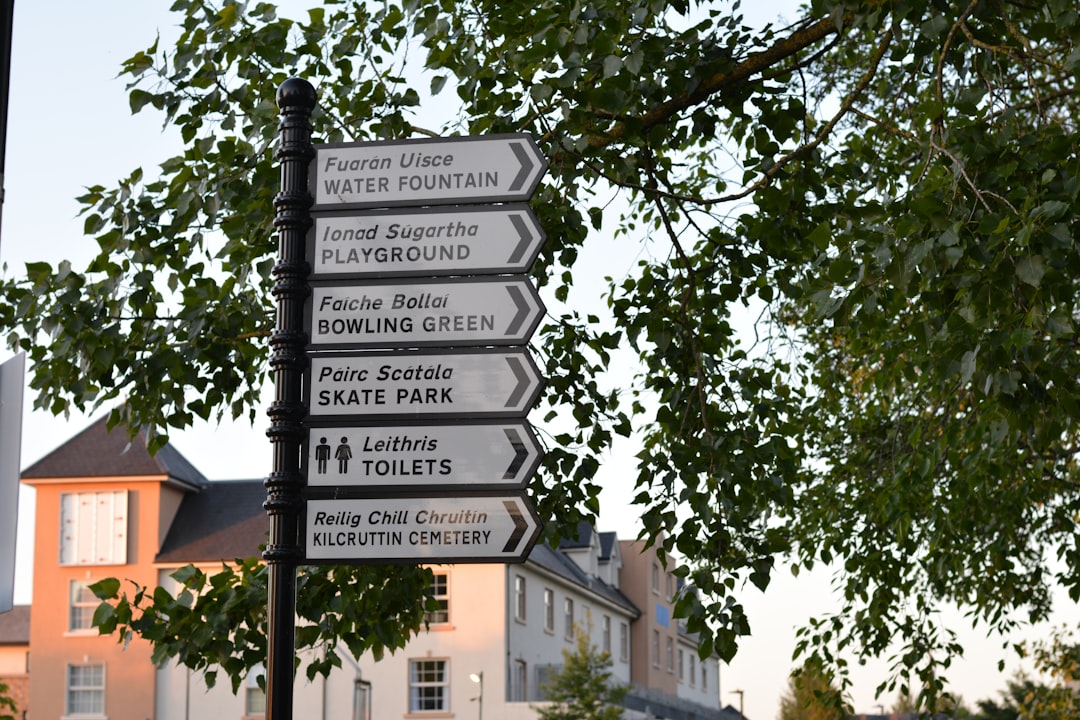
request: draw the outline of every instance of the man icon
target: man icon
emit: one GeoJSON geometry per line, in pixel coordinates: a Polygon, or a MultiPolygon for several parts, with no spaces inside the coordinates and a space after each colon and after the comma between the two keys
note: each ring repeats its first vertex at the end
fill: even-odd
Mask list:
{"type": "Polygon", "coordinates": [[[317,463],[317,474],[325,474],[327,469],[327,465],[331,452],[330,446],[327,442],[325,437],[322,437],[319,444],[315,447],[315,456],[317,463]]]}
{"type": "Polygon", "coordinates": [[[338,470],[339,474],[345,474],[347,471],[348,462],[352,455],[351,449],[348,444],[348,437],[341,437],[341,443],[337,448],[335,452],[335,457],[338,461],[338,470]]]}

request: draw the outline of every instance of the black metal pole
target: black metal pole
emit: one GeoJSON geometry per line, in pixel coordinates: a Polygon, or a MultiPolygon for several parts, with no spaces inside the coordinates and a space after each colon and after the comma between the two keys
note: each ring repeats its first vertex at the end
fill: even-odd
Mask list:
{"type": "Polygon", "coordinates": [[[295,646],[296,567],[304,558],[300,532],[304,479],[300,471],[301,446],[305,436],[302,382],[306,362],[303,306],[309,287],[307,283],[308,269],[304,251],[305,235],[311,222],[309,210],[312,200],[308,188],[308,164],[314,155],[310,118],[316,102],[315,89],[304,79],[290,78],[279,86],[277,100],[280,111],[280,143],[276,156],[280,163],[281,187],[274,201],[279,253],[273,272],[277,309],[276,328],[270,340],[272,353],[270,363],[275,382],[275,399],[268,411],[272,423],[267,433],[274,448],[272,472],[265,482],[268,497],[264,505],[270,522],[269,540],[263,555],[268,567],[268,647],[266,668],[267,720],[291,720],[293,713],[293,677],[295,646]]]}
{"type": "Polygon", "coordinates": [[[0,0],[0,225],[2,225],[2,213],[5,191],[6,143],[8,123],[11,67],[11,57],[13,22],[14,0],[0,0]]]}

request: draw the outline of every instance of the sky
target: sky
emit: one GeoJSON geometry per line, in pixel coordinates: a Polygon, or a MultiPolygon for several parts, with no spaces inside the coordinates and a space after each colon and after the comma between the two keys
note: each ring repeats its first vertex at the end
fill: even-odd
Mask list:
{"type": "MultiPolygon", "coordinates": [[[[123,80],[116,78],[122,61],[152,43],[157,32],[168,38],[175,34],[167,0],[51,0],[16,0],[4,207],[0,232],[0,263],[6,264],[5,276],[19,275],[25,262],[71,260],[78,269],[96,249],[92,239],[83,236],[76,198],[89,185],[108,184],[139,166],[153,167],[177,146],[161,134],[161,118],[148,113],[130,115],[123,80]]],[[[754,720],[775,720],[792,664],[795,628],[813,614],[828,612],[835,606],[828,592],[828,577],[820,574],[795,579],[782,570],[765,596],[750,588],[740,598],[750,613],[753,632],[734,661],[720,672],[721,701],[738,708],[741,694],[746,716],[754,720]]],[[[210,479],[264,478],[271,470],[272,452],[265,431],[269,424],[263,412],[254,427],[245,422],[220,426],[205,424],[171,435],[173,445],[210,479]]],[[[949,678],[954,690],[969,703],[996,695],[1019,666],[1014,657],[1002,654],[1000,641],[971,633],[961,636],[968,647],[967,658],[954,666],[949,678]],[[996,670],[999,658],[1008,662],[1002,675],[996,670]]],[[[639,528],[623,499],[631,495],[634,474],[631,443],[617,444],[603,468],[600,530],[617,532],[622,539],[633,539],[639,528]]],[[[76,414],[67,419],[31,409],[32,394],[26,390],[21,467],[27,467],[96,420],[76,414]]],[[[31,602],[33,491],[23,487],[20,499],[16,603],[31,602]]],[[[856,670],[853,697],[856,712],[873,713],[891,706],[896,696],[874,698],[873,690],[882,676],[883,663],[856,670]]],[[[580,267],[597,266],[597,277],[618,271],[610,265],[625,256],[628,272],[634,260],[610,238],[593,237],[580,267]]],[[[781,0],[753,4],[759,12],[790,10],[794,3],[781,0]]],[[[1076,624],[1079,614],[1075,604],[1061,610],[1058,619],[1076,624]]],[[[6,346],[0,348],[0,363],[13,356],[6,346]]]]}

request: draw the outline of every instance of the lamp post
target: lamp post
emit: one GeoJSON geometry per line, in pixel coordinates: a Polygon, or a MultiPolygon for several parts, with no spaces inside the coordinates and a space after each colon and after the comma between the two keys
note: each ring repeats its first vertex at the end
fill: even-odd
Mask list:
{"type": "Polygon", "coordinates": [[[478,720],[482,720],[483,690],[483,672],[469,674],[470,680],[479,684],[479,696],[470,699],[472,700],[478,701],[478,720]]]}
{"type": "Polygon", "coordinates": [[[739,712],[740,720],[746,720],[743,712],[744,690],[740,689],[732,690],[732,694],[736,694],[740,697],[739,704],[739,712]]]}

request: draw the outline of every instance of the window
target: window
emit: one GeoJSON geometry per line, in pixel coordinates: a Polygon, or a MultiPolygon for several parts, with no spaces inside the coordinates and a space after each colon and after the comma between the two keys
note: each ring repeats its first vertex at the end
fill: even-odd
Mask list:
{"type": "Polygon", "coordinates": [[[514,591],[515,605],[515,619],[520,622],[526,622],[526,578],[521,575],[515,575],[514,591]]]}
{"type": "Polygon", "coordinates": [[[669,573],[665,573],[666,583],[666,592],[668,599],[673,599],[675,594],[674,585],[674,576],[669,573]]]}
{"type": "Polygon", "coordinates": [[[90,583],[72,580],[69,587],[69,618],[68,631],[73,632],[87,631],[92,630],[92,619],[99,602],[89,587],[90,583]]]}
{"type": "Polygon", "coordinates": [[[555,623],[554,616],[554,591],[548,588],[544,588],[544,630],[550,633],[554,633],[554,627],[555,623]]]}
{"type": "Polygon", "coordinates": [[[660,667],[660,635],[658,630],[653,630],[652,637],[651,657],[652,665],[655,667],[660,667]]]}
{"type": "Polygon", "coordinates": [[[602,619],[602,652],[611,653],[611,617],[605,614],[602,619]]]}
{"type": "Polygon", "coordinates": [[[447,660],[424,660],[411,660],[409,664],[409,712],[449,712],[449,686],[447,660]]]}
{"type": "Polygon", "coordinates": [[[436,572],[433,576],[433,581],[427,592],[438,603],[439,609],[434,611],[428,611],[425,616],[426,620],[429,624],[445,624],[449,622],[449,607],[448,574],[436,572]]]}
{"type": "Polygon", "coordinates": [[[695,686],[696,671],[696,658],[694,654],[690,652],[689,676],[691,688],[695,686]]]}
{"type": "Polygon", "coordinates": [[[623,621],[620,625],[620,660],[624,661],[628,661],[629,657],[630,647],[629,633],[628,624],[623,621]]]}
{"type": "Polygon", "coordinates": [[[266,712],[266,698],[265,689],[259,685],[259,677],[263,677],[265,682],[265,669],[261,663],[252,667],[245,684],[245,718],[264,717],[266,712]]]}
{"type": "Polygon", "coordinates": [[[675,668],[674,665],[674,645],[673,638],[669,637],[666,640],[666,663],[668,672],[673,673],[675,668]]]}
{"type": "Polygon", "coordinates": [[[702,691],[708,691],[707,672],[707,668],[704,662],[701,666],[701,687],[702,691]]]}
{"type": "Polygon", "coordinates": [[[61,494],[60,551],[59,564],[64,565],[105,565],[126,563],[127,537],[127,490],[104,492],[68,493],[61,494]]]}
{"type": "Polygon", "coordinates": [[[568,640],[572,640],[574,637],[574,601],[570,598],[566,598],[564,602],[564,637],[568,640]]]}
{"type": "Polygon", "coordinates": [[[519,659],[514,661],[513,670],[513,674],[511,680],[511,701],[518,702],[523,702],[528,700],[527,674],[527,665],[525,661],[519,659]]]}
{"type": "Polygon", "coordinates": [[[104,704],[105,688],[105,666],[101,664],[89,664],[85,665],[67,665],[66,715],[97,716],[104,716],[105,712],[104,704]]]}
{"type": "Polygon", "coordinates": [[[652,565],[652,569],[651,584],[653,593],[659,594],[659,568],[658,564],[654,562],[652,565]]]}
{"type": "Polygon", "coordinates": [[[354,688],[353,713],[353,720],[371,720],[372,715],[371,710],[371,682],[362,680],[356,680],[354,688]]]}
{"type": "Polygon", "coordinates": [[[684,650],[681,648],[678,649],[677,666],[677,675],[679,682],[683,682],[685,680],[684,661],[684,650]]]}

